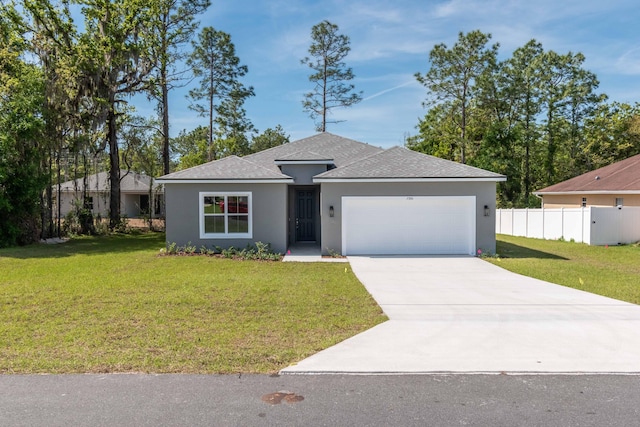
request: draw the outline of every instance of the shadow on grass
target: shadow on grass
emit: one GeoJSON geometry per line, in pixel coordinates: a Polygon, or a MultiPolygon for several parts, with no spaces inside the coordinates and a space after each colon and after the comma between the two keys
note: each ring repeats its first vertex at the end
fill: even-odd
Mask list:
{"type": "Polygon", "coordinates": [[[497,253],[504,258],[528,258],[547,259],[568,260],[568,258],[545,252],[540,251],[533,249],[502,241],[497,241],[497,253]]]}
{"type": "Polygon", "coordinates": [[[8,248],[0,249],[0,258],[34,259],[39,258],[61,258],[78,255],[84,255],[88,256],[97,255],[102,255],[110,253],[121,253],[143,251],[147,250],[152,251],[157,251],[165,245],[165,233],[159,233],[149,232],[141,234],[81,237],[72,239],[67,242],[58,244],[34,244],[26,246],[8,248]]]}

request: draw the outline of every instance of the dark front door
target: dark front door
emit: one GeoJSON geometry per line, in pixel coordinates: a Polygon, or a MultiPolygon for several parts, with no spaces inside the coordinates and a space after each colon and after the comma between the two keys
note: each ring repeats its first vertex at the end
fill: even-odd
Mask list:
{"type": "Polygon", "coordinates": [[[316,193],[315,189],[298,189],[296,193],[295,224],[296,230],[296,241],[316,241],[316,226],[315,222],[316,214],[316,193]]]}

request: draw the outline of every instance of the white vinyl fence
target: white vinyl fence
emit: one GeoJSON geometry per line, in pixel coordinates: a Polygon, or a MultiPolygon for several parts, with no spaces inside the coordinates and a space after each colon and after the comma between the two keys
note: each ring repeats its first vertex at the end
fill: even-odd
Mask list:
{"type": "Polygon", "coordinates": [[[587,207],[583,208],[533,209],[496,209],[496,233],[517,236],[557,240],[561,238],[594,245],[612,245],[633,243],[640,241],[640,207],[587,207]]]}

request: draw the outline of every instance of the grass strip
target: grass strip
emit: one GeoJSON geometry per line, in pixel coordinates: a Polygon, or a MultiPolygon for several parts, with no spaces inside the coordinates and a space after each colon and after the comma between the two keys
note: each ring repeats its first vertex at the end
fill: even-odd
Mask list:
{"type": "Polygon", "coordinates": [[[485,259],[510,271],[569,287],[640,305],[640,245],[607,246],[590,246],[586,244],[562,241],[536,239],[503,235],[498,235],[497,244],[498,257],[485,259]]]}

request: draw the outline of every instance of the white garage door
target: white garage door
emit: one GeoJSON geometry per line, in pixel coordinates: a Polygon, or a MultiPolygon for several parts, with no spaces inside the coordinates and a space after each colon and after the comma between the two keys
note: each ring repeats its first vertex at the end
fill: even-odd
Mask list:
{"type": "Polygon", "coordinates": [[[344,255],[369,254],[475,254],[475,226],[476,208],[475,196],[454,197],[393,196],[377,197],[342,197],[342,247],[344,255]]]}

